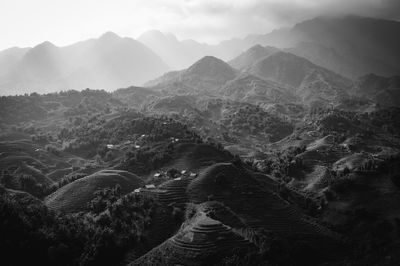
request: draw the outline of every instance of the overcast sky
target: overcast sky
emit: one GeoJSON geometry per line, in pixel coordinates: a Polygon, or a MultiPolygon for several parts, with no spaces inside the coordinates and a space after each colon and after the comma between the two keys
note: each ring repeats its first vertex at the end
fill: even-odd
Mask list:
{"type": "Polygon", "coordinates": [[[98,36],[107,31],[113,31],[122,36],[137,37],[146,30],[155,29],[175,34],[179,39],[191,38],[203,42],[214,43],[233,37],[242,37],[251,33],[266,33],[276,28],[292,25],[302,20],[322,15],[344,15],[351,14],[399,20],[400,16],[400,0],[219,0],[71,0],[0,0],[0,50],[14,46],[24,47],[33,46],[47,40],[59,46],[98,36]]]}

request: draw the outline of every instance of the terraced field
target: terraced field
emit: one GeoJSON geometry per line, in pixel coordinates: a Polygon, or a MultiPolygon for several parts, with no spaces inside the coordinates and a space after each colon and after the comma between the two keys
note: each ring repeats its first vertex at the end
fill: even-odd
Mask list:
{"type": "Polygon", "coordinates": [[[167,208],[156,213],[154,225],[151,231],[151,236],[159,241],[164,237],[165,242],[134,261],[129,265],[208,265],[207,263],[214,263],[224,256],[228,256],[234,250],[252,247],[250,243],[240,232],[248,230],[265,230],[278,237],[290,242],[293,246],[292,253],[300,257],[313,256],[312,262],[335,259],[329,255],[332,250],[341,250],[342,238],[319,224],[311,218],[306,216],[298,209],[281,198],[276,192],[279,186],[275,181],[264,175],[256,174],[242,167],[229,163],[218,163],[202,170],[199,176],[193,179],[181,177],[165,182],[156,189],[145,190],[144,192],[153,195],[164,206],[178,206],[182,208],[188,202],[196,204],[196,214],[184,222],[180,230],[171,237],[165,231],[171,232],[172,223],[166,216],[167,208]]]}
{"type": "Polygon", "coordinates": [[[59,211],[69,213],[82,211],[87,208],[87,204],[94,196],[93,194],[98,190],[119,185],[120,185],[122,194],[125,194],[130,192],[137,188],[141,187],[145,184],[139,177],[127,171],[115,170],[102,170],[80,179],[74,181],[62,187],[44,199],[44,203],[50,208],[59,211]]]}
{"type": "Polygon", "coordinates": [[[188,202],[190,200],[189,199],[186,193],[187,186],[188,186],[192,179],[193,178],[187,177],[181,177],[171,180],[167,181],[159,186],[160,189],[164,191],[165,192],[160,193],[159,198],[160,203],[167,205],[173,204],[176,205],[181,206],[188,202]]]}
{"type": "Polygon", "coordinates": [[[238,250],[252,247],[250,242],[233,232],[231,228],[216,220],[209,217],[204,213],[200,213],[180,229],[176,234],[161,245],[157,247],[142,257],[128,265],[205,265],[214,263],[228,254],[231,254],[233,249],[238,250]]]}
{"type": "Polygon", "coordinates": [[[209,200],[215,200],[221,202],[241,218],[246,227],[257,229],[265,229],[293,242],[298,244],[299,247],[305,244],[315,247],[320,254],[329,254],[330,248],[338,248],[341,242],[340,237],[332,232],[303,215],[300,211],[273,192],[273,186],[269,189],[251,176],[248,171],[230,164],[215,164],[207,169],[196,179],[188,186],[188,194],[193,202],[200,203],[209,200]],[[220,183],[225,185],[220,187],[220,183]]]}

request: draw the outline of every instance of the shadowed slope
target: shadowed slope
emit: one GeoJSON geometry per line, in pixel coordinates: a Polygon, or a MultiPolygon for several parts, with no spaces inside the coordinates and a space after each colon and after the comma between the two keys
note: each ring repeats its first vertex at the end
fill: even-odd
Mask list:
{"type": "Polygon", "coordinates": [[[216,262],[225,256],[231,254],[233,250],[237,251],[241,249],[250,247],[250,243],[240,236],[232,231],[230,227],[225,225],[219,221],[209,217],[204,213],[200,213],[188,222],[171,238],[142,257],[128,265],[209,265],[216,262]]]}

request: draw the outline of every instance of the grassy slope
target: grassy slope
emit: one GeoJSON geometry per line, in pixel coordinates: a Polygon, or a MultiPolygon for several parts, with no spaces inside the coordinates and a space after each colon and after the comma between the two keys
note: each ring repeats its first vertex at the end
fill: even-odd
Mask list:
{"type": "Polygon", "coordinates": [[[46,196],[45,203],[49,208],[64,212],[76,212],[85,210],[88,202],[94,197],[93,193],[98,190],[109,187],[113,187],[117,184],[121,186],[121,190],[123,194],[128,193],[139,187],[143,186],[143,182],[140,178],[133,174],[125,171],[111,170],[103,170],[77,180],[62,187],[47,197],[46,196]]]}

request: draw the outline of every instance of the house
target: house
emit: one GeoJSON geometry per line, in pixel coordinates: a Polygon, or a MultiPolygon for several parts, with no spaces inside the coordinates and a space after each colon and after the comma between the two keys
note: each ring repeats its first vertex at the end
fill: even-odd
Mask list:
{"type": "Polygon", "coordinates": [[[154,184],[148,184],[150,185],[145,185],[146,189],[155,189],[156,188],[154,184]]]}
{"type": "Polygon", "coordinates": [[[153,175],[155,176],[153,177],[156,177],[157,178],[161,176],[161,173],[157,173],[153,175]]]}
{"type": "Polygon", "coordinates": [[[141,188],[137,188],[139,189],[135,189],[134,192],[135,193],[140,193],[141,192],[141,188]]]}
{"type": "Polygon", "coordinates": [[[108,144],[106,145],[108,149],[113,149],[114,147],[114,145],[112,144],[108,144]]]}
{"type": "Polygon", "coordinates": [[[187,171],[186,170],[182,170],[181,173],[183,176],[187,171]]]}
{"type": "Polygon", "coordinates": [[[197,173],[195,173],[191,172],[190,175],[190,177],[197,177],[197,173]]]}
{"type": "Polygon", "coordinates": [[[176,178],[173,179],[177,181],[181,180],[181,177],[178,177],[176,178]]]}

